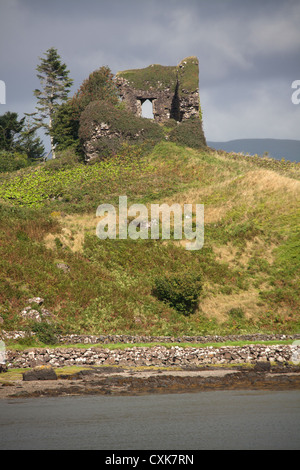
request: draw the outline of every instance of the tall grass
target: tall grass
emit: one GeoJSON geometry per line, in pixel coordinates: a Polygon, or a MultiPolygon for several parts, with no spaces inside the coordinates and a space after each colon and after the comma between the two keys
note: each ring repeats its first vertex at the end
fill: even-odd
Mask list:
{"type": "Polygon", "coordinates": [[[129,147],[112,159],[89,166],[78,163],[70,165],[45,165],[0,176],[0,315],[3,319],[2,329],[26,329],[35,326],[19,315],[30,297],[39,296],[44,298],[44,306],[51,311],[53,321],[64,333],[144,333],[156,335],[209,334],[221,334],[253,332],[299,332],[299,307],[300,303],[299,282],[299,182],[285,174],[285,167],[279,164],[277,168],[265,169],[258,160],[238,159],[230,155],[187,148],[168,142],[160,142],[148,156],[136,147],[129,147]],[[97,205],[106,202],[117,205],[119,195],[128,195],[128,204],[138,202],[148,205],[152,203],[203,203],[205,207],[205,244],[201,250],[193,252],[185,250],[183,241],[143,240],[99,240],[95,234],[97,220],[95,216],[97,205]],[[198,305],[193,314],[187,316],[152,295],[156,277],[180,274],[183,270],[202,277],[202,285],[198,305]],[[66,263],[71,269],[66,273],[58,268],[58,263],[66,263]],[[232,315],[233,310],[239,311],[241,315],[232,315]]]}

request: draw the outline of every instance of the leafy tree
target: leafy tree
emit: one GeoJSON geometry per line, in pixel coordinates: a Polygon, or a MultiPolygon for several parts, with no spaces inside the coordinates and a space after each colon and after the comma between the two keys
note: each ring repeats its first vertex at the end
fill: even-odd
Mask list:
{"type": "Polygon", "coordinates": [[[119,102],[117,88],[113,79],[113,75],[108,67],[104,66],[99,69],[91,73],[88,78],[82,84],[77,92],[72,99],[72,105],[75,116],[80,117],[80,115],[87,105],[93,101],[105,101],[117,106],[119,102]]]}
{"type": "Polygon", "coordinates": [[[54,144],[59,152],[67,149],[71,147],[76,153],[80,153],[80,148],[78,135],[79,125],[79,119],[74,115],[74,111],[71,100],[70,100],[60,105],[54,116],[52,126],[52,132],[54,144]]]}
{"type": "Polygon", "coordinates": [[[98,102],[103,101],[108,102],[114,106],[119,104],[117,89],[113,79],[113,75],[108,67],[104,66],[91,73],[87,79],[85,79],[79,89],[71,99],[64,103],[57,109],[53,119],[52,133],[54,142],[58,150],[64,150],[69,147],[73,147],[78,154],[81,154],[80,144],[78,135],[79,131],[80,119],[81,114],[91,102],[96,101],[98,102]]]}
{"type": "Polygon", "coordinates": [[[46,129],[46,134],[50,135],[52,157],[55,158],[55,146],[52,133],[52,127],[53,117],[60,104],[67,100],[69,91],[72,84],[73,80],[69,78],[69,72],[67,69],[66,64],[63,64],[59,55],[56,49],[52,47],[45,52],[45,58],[41,58],[41,63],[37,67],[37,77],[39,78],[41,85],[41,90],[37,89],[34,92],[38,102],[36,108],[40,117],[34,119],[38,127],[42,127],[46,129]]]}

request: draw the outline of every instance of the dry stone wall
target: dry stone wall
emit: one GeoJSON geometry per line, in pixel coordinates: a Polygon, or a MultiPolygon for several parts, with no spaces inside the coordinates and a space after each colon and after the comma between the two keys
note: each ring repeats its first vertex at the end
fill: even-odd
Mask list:
{"type": "MultiPolygon", "coordinates": [[[[6,350],[6,363],[9,368],[34,367],[40,365],[50,365],[54,367],[78,365],[116,365],[139,366],[170,366],[175,365],[190,366],[212,364],[228,364],[255,363],[259,361],[267,361],[280,363],[289,362],[300,363],[300,334],[284,335],[257,334],[253,335],[205,336],[184,336],[180,337],[162,336],[102,335],[76,335],[58,336],[58,340],[65,347],[45,348],[33,348],[21,351],[6,350]],[[206,343],[219,343],[233,341],[274,341],[288,340],[294,340],[292,345],[280,345],[249,344],[240,347],[234,346],[209,347],[206,343]],[[181,347],[177,345],[167,348],[163,344],[144,347],[139,347],[138,343],[181,343],[198,343],[197,347],[181,347]],[[121,349],[108,349],[100,345],[115,343],[132,344],[132,346],[121,349]],[[75,347],[76,344],[91,345],[87,348],[75,347]]],[[[2,330],[0,338],[4,343],[9,340],[25,338],[28,334],[22,331],[13,331],[7,332],[2,330]]]]}
{"type": "Polygon", "coordinates": [[[214,364],[226,364],[255,363],[259,361],[267,361],[281,363],[289,362],[296,357],[300,358],[300,345],[295,346],[289,345],[247,345],[242,347],[226,346],[218,348],[208,347],[192,347],[184,348],[177,346],[169,348],[164,346],[142,347],[135,347],[111,350],[106,348],[92,347],[85,349],[76,348],[34,349],[22,351],[7,351],[7,367],[12,368],[21,368],[35,367],[41,365],[50,365],[54,367],[80,365],[107,365],[168,367],[176,365],[185,366],[196,366],[214,364]]]}
{"type": "Polygon", "coordinates": [[[159,336],[137,335],[85,335],[73,334],[58,337],[60,343],[69,344],[74,344],[78,343],[87,344],[95,344],[102,343],[106,344],[111,343],[125,343],[129,344],[142,343],[189,343],[199,343],[203,344],[208,343],[219,343],[233,341],[260,341],[293,340],[300,339],[300,334],[289,335],[281,334],[265,334],[259,333],[257,334],[231,335],[223,336],[215,335],[179,336],[181,337],[172,336],[159,336]]]}
{"type": "MultiPolygon", "coordinates": [[[[286,334],[270,334],[258,333],[256,334],[228,335],[224,336],[214,335],[206,335],[188,336],[186,335],[178,337],[174,336],[161,336],[139,335],[130,335],[126,334],[120,335],[88,335],[80,334],[58,335],[57,339],[59,343],[68,344],[97,344],[101,343],[105,344],[114,343],[126,343],[126,344],[162,342],[163,343],[199,343],[203,344],[208,343],[219,343],[233,341],[265,341],[288,340],[300,340],[300,334],[294,334],[290,335],[286,334]]],[[[28,336],[28,332],[19,330],[14,330],[8,331],[2,330],[0,333],[0,339],[4,341],[9,340],[16,340],[24,338],[28,336]]]]}

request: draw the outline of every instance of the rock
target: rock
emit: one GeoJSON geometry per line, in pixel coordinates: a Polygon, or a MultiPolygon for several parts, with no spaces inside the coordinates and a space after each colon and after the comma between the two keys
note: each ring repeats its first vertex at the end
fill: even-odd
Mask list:
{"type": "Polygon", "coordinates": [[[5,372],[7,372],[8,368],[6,364],[4,363],[0,363],[0,373],[5,372]]]}
{"type": "Polygon", "coordinates": [[[42,305],[44,303],[44,299],[40,297],[35,297],[28,300],[29,305],[30,304],[35,303],[39,305],[42,305]]]}
{"type": "Polygon", "coordinates": [[[23,381],[28,381],[47,380],[57,380],[57,376],[55,372],[51,366],[37,366],[30,370],[23,373],[23,381]]]}
{"type": "Polygon", "coordinates": [[[51,317],[52,315],[50,311],[42,307],[41,309],[41,313],[42,317],[51,317]]]}
{"type": "Polygon", "coordinates": [[[63,263],[57,263],[57,268],[62,270],[66,273],[70,271],[70,267],[67,264],[63,263]]]}
{"type": "Polygon", "coordinates": [[[31,306],[26,306],[21,312],[21,316],[26,319],[35,320],[33,321],[41,322],[42,320],[40,313],[36,309],[32,309],[31,306]]]}
{"type": "Polygon", "coordinates": [[[40,306],[44,303],[44,299],[40,297],[34,297],[27,300],[30,305],[26,306],[20,313],[20,314],[24,319],[29,320],[27,319],[32,320],[40,323],[41,322],[48,319],[53,315],[45,308],[40,306]],[[33,308],[32,304],[36,304],[37,305],[39,309],[33,308]]]}
{"type": "Polygon", "coordinates": [[[254,371],[259,372],[267,372],[271,370],[271,365],[269,361],[257,361],[254,367],[254,371]]]}
{"type": "Polygon", "coordinates": [[[226,358],[224,359],[231,360],[232,358],[232,356],[230,352],[225,352],[224,357],[226,358]]]}
{"type": "Polygon", "coordinates": [[[50,312],[46,309],[43,307],[40,308],[40,311],[37,310],[32,308],[31,306],[27,306],[20,312],[21,316],[25,319],[33,320],[37,322],[40,322],[52,316],[50,312]]]}

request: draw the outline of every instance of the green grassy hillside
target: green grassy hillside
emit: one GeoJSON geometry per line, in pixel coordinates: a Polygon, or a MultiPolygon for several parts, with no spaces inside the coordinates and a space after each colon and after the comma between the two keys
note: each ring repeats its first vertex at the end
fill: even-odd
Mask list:
{"type": "Polygon", "coordinates": [[[37,328],[33,321],[25,320],[19,313],[28,305],[28,299],[37,296],[44,298],[43,307],[51,312],[52,323],[63,333],[81,333],[100,334],[117,333],[174,335],[217,334],[256,332],[299,333],[300,278],[300,165],[266,159],[245,157],[182,147],[170,142],[163,142],[156,145],[150,154],[144,156],[137,147],[126,147],[120,155],[88,166],[65,158],[38,166],[0,175],[0,315],[3,320],[0,327],[6,330],[37,328]],[[96,237],[96,209],[102,202],[117,205],[119,195],[128,195],[128,204],[143,203],[149,207],[151,203],[201,203],[205,205],[205,244],[200,251],[186,251],[184,240],[101,240],[96,237]],[[159,277],[183,273],[199,275],[203,281],[195,313],[184,314],[154,295],[155,279],[159,277]],[[58,267],[59,262],[70,267],[66,272],[58,267]]]}

